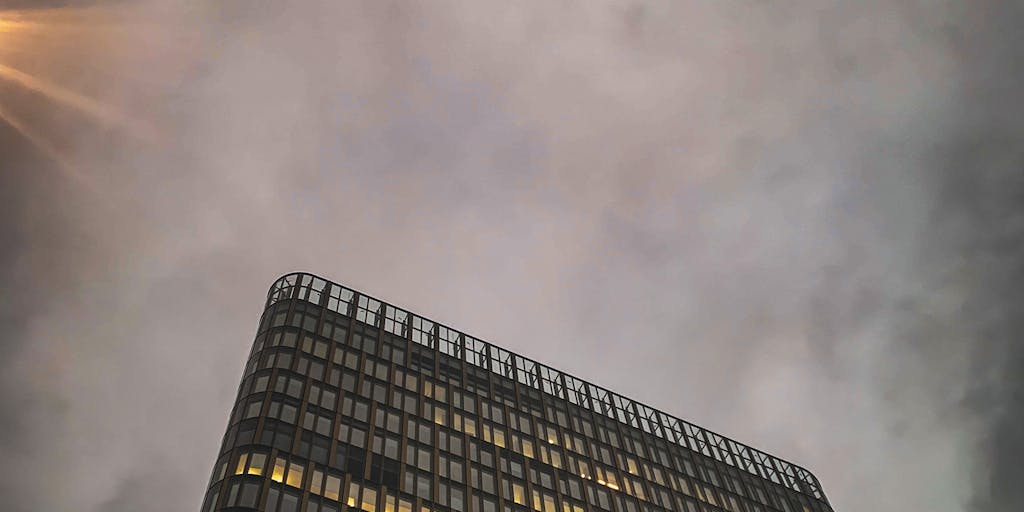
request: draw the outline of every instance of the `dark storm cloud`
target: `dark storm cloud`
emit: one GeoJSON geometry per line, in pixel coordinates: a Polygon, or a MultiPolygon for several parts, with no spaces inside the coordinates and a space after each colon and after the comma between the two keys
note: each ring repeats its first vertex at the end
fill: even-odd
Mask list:
{"type": "Polygon", "coordinates": [[[1020,102],[1020,92],[1024,86],[1024,41],[1017,28],[1024,19],[1024,7],[1017,5],[993,6],[986,24],[966,27],[975,30],[950,30],[950,37],[963,53],[967,71],[955,110],[961,116],[947,144],[937,151],[936,168],[938,172],[933,236],[927,249],[953,255],[945,273],[936,269],[944,282],[962,282],[966,290],[958,319],[976,344],[972,353],[972,378],[963,403],[983,421],[978,443],[979,472],[974,475],[973,511],[1017,511],[1024,507],[1024,494],[1019,483],[1024,480],[1020,462],[1024,452],[1024,345],[1020,341],[1024,326],[1024,292],[1018,284],[1024,277],[1024,107],[1020,102]]]}
{"type": "Polygon", "coordinates": [[[824,6],[812,1],[769,6],[684,3],[490,4],[311,3],[293,9],[274,2],[179,6],[123,2],[112,8],[47,10],[39,23],[0,33],[0,63],[65,88],[103,107],[100,112],[0,78],[0,108],[48,143],[38,144],[6,124],[0,134],[3,153],[3,385],[0,445],[9,458],[0,480],[10,510],[178,510],[198,507],[267,284],[282,272],[307,268],[801,463],[820,477],[837,510],[1020,511],[1021,344],[1021,202],[1020,11],[1008,5],[869,1],[824,6]]]}
{"type": "MultiPolygon", "coordinates": [[[[954,342],[971,343],[969,380],[959,405],[975,416],[981,424],[977,438],[970,510],[999,512],[1024,509],[1024,494],[1019,483],[1024,480],[1020,462],[1024,450],[1024,345],[1020,341],[1024,326],[1024,292],[1018,284],[1024,279],[1024,106],[1019,99],[1024,86],[1024,39],[1016,28],[1024,21],[1024,5],[999,3],[978,8],[983,14],[960,26],[947,26],[946,37],[961,56],[964,68],[956,97],[951,98],[944,140],[931,153],[930,191],[934,199],[929,212],[929,231],[920,247],[923,265],[936,294],[956,290],[958,306],[951,317],[939,321],[952,327],[944,331],[921,329],[913,323],[906,340],[925,356],[938,353],[954,342]],[[960,336],[950,339],[951,332],[960,336]]],[[[917,318],[927,318],[930,312],[914,309],[917,304],[909,305],[917,318]]]]}

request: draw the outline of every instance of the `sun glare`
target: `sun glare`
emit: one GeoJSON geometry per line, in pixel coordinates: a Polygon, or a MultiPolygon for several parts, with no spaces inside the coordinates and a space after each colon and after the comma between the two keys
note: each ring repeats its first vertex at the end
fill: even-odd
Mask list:
{"type": "Polygon", "coordinates": [[[77,55],[69,52],[92,48],[96,45],[84,44],[103,40],[118,30],[131,25],[127,20],[96,8],[58,8],[52,9],[0,11],[0,95],[0,113],[0,122],[8,125],[69,173],[82,177],[56,143],[61,137],[37,121],[54,118],[46,110],[61,109],[77,113],[85,123],[83,129],[91,125],[114,129],[137,140],[153,143],[157,138],[151,126],[129,115],[110,102],[80,92],[82,85],[65,63],[74,61],[77,55]],[[14,98],[33,96],[39,100],[28,103],[14,98]]]}

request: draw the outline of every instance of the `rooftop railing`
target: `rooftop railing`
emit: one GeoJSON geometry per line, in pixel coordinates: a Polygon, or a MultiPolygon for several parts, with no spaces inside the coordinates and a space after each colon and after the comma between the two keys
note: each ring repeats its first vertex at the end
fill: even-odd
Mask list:
{"type": "Polygon", "coordinates": [[[816,477],[806,469],[615,393],[451,328],[396,307],[357,291],[308,273],[292,273],[281,277],[270,287],[266,308],[281,300],[296,299],[313,303],[476,366],[501,375],[530,387],[684,447],[827,504],[827,500],[816,477]]]}

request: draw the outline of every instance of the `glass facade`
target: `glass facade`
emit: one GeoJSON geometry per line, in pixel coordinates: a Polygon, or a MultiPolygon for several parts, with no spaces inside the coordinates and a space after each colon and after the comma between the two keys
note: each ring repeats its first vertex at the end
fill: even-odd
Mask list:
{"type": "Polygon", "coordinates": [[[272,286],[201,511],[248,510],[275,512],[584,512],[711,512],[832,512],[817,479],[807,470],[501,348],[319,277],[301,273],[282,276],[272,286]]]}

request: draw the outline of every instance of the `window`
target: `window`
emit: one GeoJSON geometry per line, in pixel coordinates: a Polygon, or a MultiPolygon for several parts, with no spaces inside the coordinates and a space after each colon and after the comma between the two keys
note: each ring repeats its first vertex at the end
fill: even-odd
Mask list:
{"type": "Polygon", "coordinates": [[[213,489],[207,498],[206,505],[203,510],[205,512],[213,512],[214,508],[216,507],[219,496],[219,491],[213,489]]]}
{"type": "Polygon", "coordinates": [[[359,497],[360,486],[354,482],[350,482],[348,492],[346,499],[346,504],[350,507],[354,507],[357,505],[357,501],[359,497]]]}
{"type": "Polygon", "coordinates": [[[250,458],[247,474],[259,476],[264,473],[267,455],[262,453],[253,453],[250,458]]]}
{"type": "Polygon", "coordinates": [[[252,391],[254,393],[264,392],[267,390],[269,379],[269,375],[261,375],[256,377],[252,391]]]}
{"type": "Polygon", "coordinates": [[[473,488],[491,494],[496,494],[496,482],[494,473],[473,464],[471,467],[470,482],[473,488]]]}
{"type": "Polygon", "coordinates": [[[376,490],[369,488],[363,488],[363,494],[360,508],[365,512],[376,512],[377,504],[377,494],[376,490]]]}
{"type": "Polygon", "coordinates": [[[512,480],[507,478],[503,478],[504,492],[506,501],[510,499],[515,503],[521,505],[527,505],[525,496],[526,490],[524,483],[516,480],[512,480]]]}
{"type": "Polygon", "coordinates": [[[289,464],[286,481],[287,485],[299,488],[302,488],[303,469],[302,465],[293,462],[289,464]]]}
{"type": "Polygon", "coordinates": [[[338,476],[328,475],[325,482],[323,496],[331,500],[340,501],[340,489],[342,481],[338,476]]]}
{"type": "Polygon", "coordinates": [[[227,506],[255,507],[259,494],[260,483],[258,481],[238,480],[231,482],[228,489],[227,506]]]}
{"type": "Polygon", "coordinates": [[[544,492],[533,491],[533,510],[540,512],[557,512],[556,501],[554,495],[544,492]]]}
{"type": "Polygon", "coordinates": [[[285,491],[282,495],[280,512],[298,512],[298,505],[300,497],[299,495],[290,491],[285,491]]]}
{"type": "Polygon", "coordinates": [[[272,481],[278,482],[280,483],[284,481],[285,471],[287,462],[281,457],[277,457],[275,461],[275,465],[272,472],[271,477],[272,481]]]}
{"type": "Polygon", "coordinates": [[[289,403],[279,399],[275,399],[271,401],[267,416],[273,418],[292,424],[296,423],[296,419],[298,407],[298,403],[289,403]]]}

